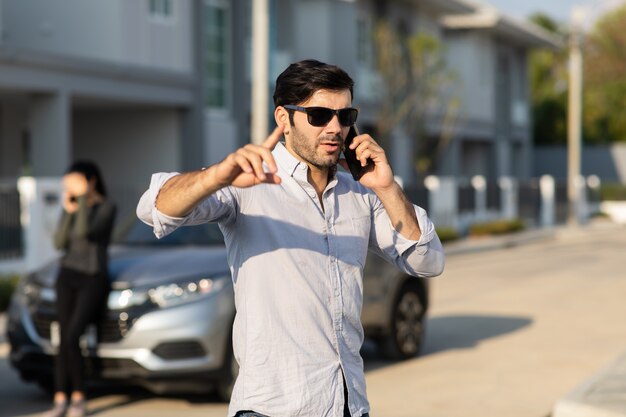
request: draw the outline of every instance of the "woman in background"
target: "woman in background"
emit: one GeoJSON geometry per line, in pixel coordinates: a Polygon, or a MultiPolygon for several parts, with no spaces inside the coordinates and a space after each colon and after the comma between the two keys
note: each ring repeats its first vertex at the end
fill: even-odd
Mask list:
{"type": "Polygon", "coordinates": [[[106,189],[98,167],[90,161],[78,161],[70,166],[63,178],[63,213],[54,237],[55,247],[63,252],[56,284],[58,321],[60,330],[60,344],[55,366],[55,391],[53,408],[44,415],[48,417],[81,417],[86,415],[85,380],[85,366],[78,339],[85,331],[88,324],[95,322],[105,306],[109,289],[108,272],[108,247],[111,238],[116,208],[106,197],[106,189]]]}

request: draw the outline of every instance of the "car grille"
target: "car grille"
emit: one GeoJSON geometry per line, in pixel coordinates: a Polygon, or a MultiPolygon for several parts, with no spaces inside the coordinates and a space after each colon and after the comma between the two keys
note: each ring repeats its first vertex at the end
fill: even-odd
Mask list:
{"type": "Polygon", "coordinates": [[[162,343],[152,350],[154,354],[166,360],[175,360],[186,359],[205,356],[206,352],[200,343],[193,341],[179,341],[173,342],[162,343]]]}
{"type": "MultiPolygon", "coordinates": [[[[98,341],[102,343],[111,343],[120,341],[125,336],[132,326],[133,321],[130,320],[124,321],[112,318],[108,318],[98,322],[98,341]]],[[[33,322],[38,335],[43,339],[50,340],[51,334],[51,323],[56,320],[56,316],[42,313],[35,313],[33,316],[33,322]]]]}
{"type": "Polygon", "coordinates": [[[50,329],[52,321],[53,321],[53,317],[36,314],[33,318],[34,325],[38,335],[43,339],[49,340],[51,335],[50,336],[51,331],[50,329]]]}

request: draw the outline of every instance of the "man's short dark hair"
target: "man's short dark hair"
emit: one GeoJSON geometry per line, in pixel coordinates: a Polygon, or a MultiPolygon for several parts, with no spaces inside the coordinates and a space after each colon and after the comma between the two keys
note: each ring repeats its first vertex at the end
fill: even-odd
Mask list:
{"type": "Polygon", "coordinates": [[[337,66],[324,63],[313,59],[309,59],[293,63],[282,72],[277,78],[275,91],[273,97],[275,107],[286,105],[293,105],[300,104],[306,101],[317,91],[323,89],[334,91],[349,90],[352,99],[354,82],[350,76],[343,70],[337,66]]]}

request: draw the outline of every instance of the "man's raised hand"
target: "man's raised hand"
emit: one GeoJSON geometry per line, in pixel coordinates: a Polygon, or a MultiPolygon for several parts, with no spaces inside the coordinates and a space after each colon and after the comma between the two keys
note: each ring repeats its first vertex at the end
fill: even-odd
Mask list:
{"type": "Polygon", "coordinates": [[[261,145],[248,144],[227,156],[225,159],[215,166],[215,180],[224,187],[230,185],[241,188],[244,188],[263,183],[280,184],[281,180],[277,174],[276,176],[277,168],[276,163],[271,152],[282,137],[284,125],[279,125],[274,130],[261,145]],[[268,172],[265,172],[263,164],[267,166],[268,172]]]}

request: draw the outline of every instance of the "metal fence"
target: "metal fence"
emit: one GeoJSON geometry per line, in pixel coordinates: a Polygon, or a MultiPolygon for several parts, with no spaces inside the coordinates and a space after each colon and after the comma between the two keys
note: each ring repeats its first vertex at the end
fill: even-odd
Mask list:
{"type": "Polygon", "coordinates": [[[0,259],[8,259],[19,258],[23,256],[23,239],[20,218],[20,196],[16,186],[0,184],[0,259]]]}
{"type": "Polygon", "coordinates": [[[501,189],[500,185],[496,182],[488,182],[486,186],[486,198],[487,210],[493,210],[498,211],[502,209],[501,196],[501,189]]]}
{"type": "Polygon", "coordinates": [[[474,187],[468,182],[459,182],[457,189],[457,212],[460,214],[474,212],[476,208],[476,193],[474,187]]]}
{"type": "MultiPolygon", "coordinates": [[[[21,213],[19,193],[16,184],[0,181],[0,260],[10,260],[23,257],[25,252],[23,232],[20,219],[21,213]]],[[[490,216],[496,216],[503,208],[503,197],[506,197],[505,190],[495,182],[487,182],[484,191],[486,201],[477,198],[477,191],[469,181],[460,180],[456,183],[455,198],[450,199],[456,206],[456,215],[463,217],[468,221],[476,220],[471,216],[478,212],[477,202],[482,201],[490,216]]],[[[529,227],[540,226],[542,213],[542,196],[539,178],[519,182],[517,188],[517,214],[529,227]]],[[[135,211],[139,198],[145,190],[144,186],[126,185],[115,185],[109,188],[111,200],[117,205],[118,211],[116,222],[118,227],[136,220],[135,211]]],[[[555,182],[553,192],[554,222],[558,224],[567,221],[568,214],[567,183],[555,182]]],[[[405,189],[408,198],[412,202],[428,210],[432,210],[431,204],[436,196],[424,185],[412,185],[405,189]]],[[[587,190],[588,203],[593,207],[599,205],[600,196],[597,190],[587,190]]],[[[436,217],[438,213],[428,213],[436,217]]]]}
{"type": "Polygon", "coordinates": [[[520,218],[532,224],[536,224],[539,222],[541,205],[541,196],[539,184],[539,179],[533,179],[528,181],[520,182],[518,186],[518,214],[520,218]]]}

